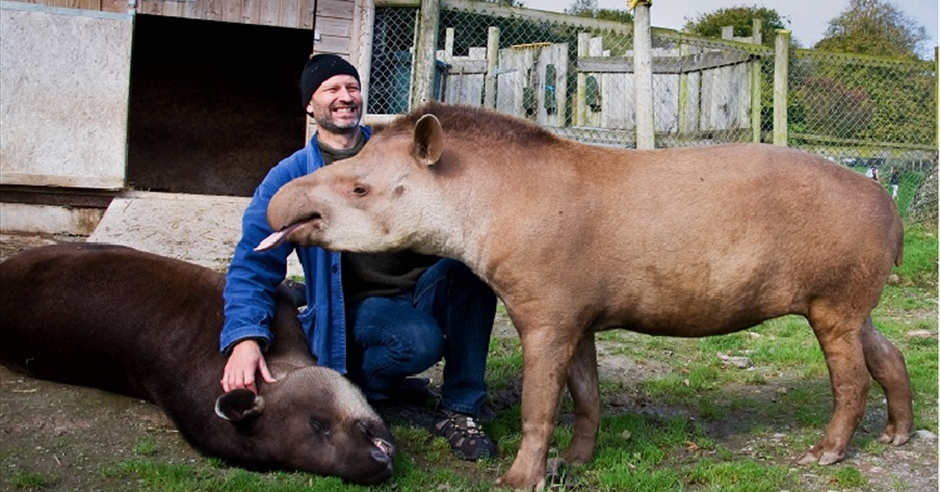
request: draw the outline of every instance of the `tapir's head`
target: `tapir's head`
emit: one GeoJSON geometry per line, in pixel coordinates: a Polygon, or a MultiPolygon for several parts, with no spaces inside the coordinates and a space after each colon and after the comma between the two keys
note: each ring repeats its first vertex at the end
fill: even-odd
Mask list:
{"type": "Polygon", "coordinates": [[[390,433],[381,419],[368,404],[360,391],[338,372],[320,366],[306,366],[278,376],[278,382],[261,386],[259,396],[248,390],[235,390],[222,395],[216,402],[216,413],[236,426],[239,434],[252,442],[251,454],[244,463],[234,456],[233,464],[255,468],[294,469],[321,475],[337,476],[354,483],[369,485],[383,482],[392,475],[392,456],[395,450],[390,433]]]}
{"type": "Polygon", "coordinates": [[[259,249],[273,247],[285,240],[304,246],[319,246],[331,250],[371,252],[415,248],[427,253],[437,253],[427,231],[440,227],[442,214],[438,162],[443,154],[443,134],[439,120],[434,115],[426,114],[406,128],[397,127],[377,132],[357,156],[337,162],[288,183],[275,194],[268,207],[268,222],[276,232],[259,249]]]}

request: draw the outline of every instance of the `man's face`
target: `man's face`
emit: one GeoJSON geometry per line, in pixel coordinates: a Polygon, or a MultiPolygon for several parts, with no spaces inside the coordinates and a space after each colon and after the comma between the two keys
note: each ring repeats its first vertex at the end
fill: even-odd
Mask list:
{"type": "Polygon", "coordinates": [[[337,75],[324,81],[314,93],[306,108],[308,113],[312,115],[319,128],[324,131],[339,134],[349,134],[357,131],[362,111],[362,98],[359,82],[353,77],[349,75],[337,75]]]}

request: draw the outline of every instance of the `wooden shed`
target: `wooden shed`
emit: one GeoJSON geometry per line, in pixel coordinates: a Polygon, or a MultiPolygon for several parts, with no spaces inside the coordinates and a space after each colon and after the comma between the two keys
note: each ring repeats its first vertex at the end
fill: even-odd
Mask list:
{"type": "Polygon", "coordinates": [[[87,234],[116,195],[124,189],[248,198],[266,173],[278,161],[304,145],[309,129],[300,99],[299,76],[304,62],[313,53],[327,52],[342,55],[360,67],[367,67],[370,54],[360,52],[362,32],[371,30],[372,0],[37,0],[0,3],[0,205],[2,229],[17,228],[22,205],[58,206],[62,218],[24,219],[51,232],[87,234]]]}

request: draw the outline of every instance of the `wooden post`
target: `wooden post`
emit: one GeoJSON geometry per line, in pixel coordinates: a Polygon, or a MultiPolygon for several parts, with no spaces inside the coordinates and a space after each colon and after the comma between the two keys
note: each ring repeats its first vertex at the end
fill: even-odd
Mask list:
{"type": "Polygon", "coordinates": [[[646,0],[635,1],[634,28],[635,83],[636,117],[637,149],[655,149],[655,133],[653,105],[651,31],[650,22],[650,1],[646,0]]]}
{"type": "Polygon", "coordinates": [[[433,97],[434,79],[436,67],[436,50],[440,17],[440,0],[421,0],[416,42],[413,59],[413,72],[412,89],[410,99],[410,109],[434,98],[433,97]]]}
{"type": "Polygon", "coordinates": [[[356,66],[360,74],[361,90],[363,101],[363,115],[368,107],[369,90],[371,77],[371,66],[373,42],[375,9],[374,0],[363,0],[357,8],[353,25],[353,40],[350,58],[352,63],[356,66]]]}
{"type": "MultiPolygon", "coordinates": [[[[678,127],[677,132],[680,140],[683,140],[689,126],[689,82],[690,84],[688,72],[683,69],[679,75],[678,90],[678,127]]],[[[679,54],[680,58],[684,58],[690,55],[691,51],[689,45],[682,42],[679,46],[679,54]]]]}
{"type": "Polygon", "coordinates": [[[773,145],[788,146],[788,116],[787,111],[788,85],[789,44],[791,31],[779,29],[776,32],[775,47],[774,90],[774,112],[773,145]]]}
{"type": "MultiPolygon", "coordinates": [[[[586,93],[586,87],[587,75],[581,71],[577,71],[577,89],[576,99],[574,103],[574,126],[584,126],[587,122],[586,93]]],[[[584,32],[580,32],[577,37],[577,55],[579,60],[589,55],[591,34],[584,32]]]]}
{"type": "Polygon", "coordinates": [[[484,78],[484,106],[488,108],[495,108],[497,96],[497,74],[499,50],[500,31],[498,27],[489,27],[488,32],[486,57],[487,63],[486,72],[484,78]]]}
{"type": "MultiPolygon", "coordinates": [[[[755,143],[761,143],[761,75],[762,63],[760,58],[756,58],[750,62],[751,74],[751,113],[752,141],[755,143]]],[[[762,26],[760,19],[754,18],[752,21],[752,43],[759,46],[762,42],[762,34],[761,30],[762,26]]]]}

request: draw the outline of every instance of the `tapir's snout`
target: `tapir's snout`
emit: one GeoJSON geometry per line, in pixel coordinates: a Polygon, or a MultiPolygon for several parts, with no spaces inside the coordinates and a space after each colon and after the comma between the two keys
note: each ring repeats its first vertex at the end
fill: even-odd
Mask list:
{"type": "Polygon", "coordinates": [[[282,187],[272,198],[267,209],[267,219],[270,226],[275,232],[260,243],[254,250],[262,251],[274,248],[286,241],[290,241],[304,246],[315,246],[316,231],[323,229],[324,207],[314,203],[309,194],[303,192],[302,187],[297,185],[295,180],[282,187]]]}
{"type": "Polygon", "coordinates": [[[356,430],[364,436],[371,447],[368,458],[371,464],[360,463],[356,465],[357,470],[345,478],[350,481],[363,485],[374,485],[384,482],[393,475],[393,465],[392,458],[396,450],[392,437],[386,427],[379,421],[365,419],[356,423],[356,430]]]}

